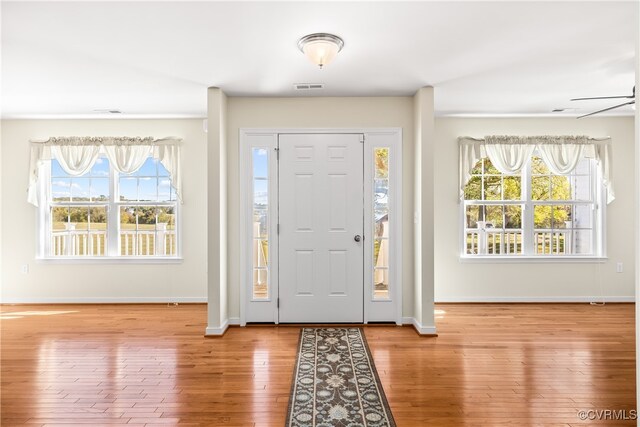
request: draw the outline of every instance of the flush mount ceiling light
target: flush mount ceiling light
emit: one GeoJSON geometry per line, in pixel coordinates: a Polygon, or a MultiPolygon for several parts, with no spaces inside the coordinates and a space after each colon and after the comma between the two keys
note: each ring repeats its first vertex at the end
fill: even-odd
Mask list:
{"type": "Polygon", "coordinates": [[[339,37],[335,35],[326,33],[315,33],[302,37],[298,42],[298,47],[307,57],[312,62],[321,68],[325,65],[331,62],[342,49],[344,45],[344,41],[339,37]]]}

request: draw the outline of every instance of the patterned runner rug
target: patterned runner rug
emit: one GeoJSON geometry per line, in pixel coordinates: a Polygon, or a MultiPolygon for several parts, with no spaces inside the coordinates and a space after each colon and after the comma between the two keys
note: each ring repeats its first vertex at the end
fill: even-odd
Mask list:
{"type": "Polygon", "coordinates": [[[395,427],[395,423],[377,373],[363,331],[358,328],[304,328],[301,332],[292,388],[286,423],[286,427],[328,427],[332,426],[345,427],[395,427]]]}

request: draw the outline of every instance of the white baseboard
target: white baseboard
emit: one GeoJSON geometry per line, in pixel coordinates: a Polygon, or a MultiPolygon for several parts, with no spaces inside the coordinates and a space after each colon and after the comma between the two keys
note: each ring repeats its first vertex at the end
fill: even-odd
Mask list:
{"type": "Polygon", "coordinates": [[[232,317],[228,319],[228,324],[231,325],[240,325],[240,318],[238,317],[232,317]]]}
{"type": "Polygon", "coordinates": [[[207,297],[52,297],[54,298],[47,297],[43,298],[19,297],[18,298],[11,297],[0,299],[0,304],[115,304],[161,303],[207,303],[207,297]]]}
{"type": "Polygon", "coordinates": [[[435,326],[430,326],[426,327],[421,325],[415,318],[411,317],[403,317],[402,320],[403,324],[413,325],[417,332],[421,335],[437,335],[436,328],[435,326]]]}
{"type": "Polygon", "coordinates": [[[229,324],[228,320],[225,320],[220,327],[207,327],[205,332],[205,336],[221,336],[225,333],[228,328],[229,324]]]}
{"type": "Polygon", "coordinates": [[[559,296],[557,297],[452,297],[438,298],[434,303],[523,303],[581,303],[598,302],[621,303],[635,302],[635,296],[559,296]]]}

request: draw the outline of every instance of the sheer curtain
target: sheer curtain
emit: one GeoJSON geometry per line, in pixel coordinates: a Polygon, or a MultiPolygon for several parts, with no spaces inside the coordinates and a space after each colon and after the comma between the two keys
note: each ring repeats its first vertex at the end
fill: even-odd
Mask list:
{"type": "Polygon", "coordinates": [[[27,201],[37,207],[39,203],[38,185],[39,171],[46,162],[56,158],[65,172],[73,176],[81,176],[92,168],[100,154],[105,154],[116,171],[127,174],[132,173],[140,169],[148,157],[152,156],[163,164],[171,176],[172,185],[178,198],[182,203],[180,154],[181,148],[181,139],[174,137],[155,139],[151,137],[53,137],[46,140],[36,141],[31,141],[31,153],[27,201]]]}
{"type": "Polygon", "coordinates": [[[72,176],[81,176],[90,170],[95,163],[100,153],[100,146],[61,145],[57,146],[53,146],[53,156],[59,161],[60,165],[65,172],[72,176]]]}
{"type": "Polygon", "coordinates": [[[521,144],[487,144],[485,147],[486,154],[489,158],[494,166],[502,173],[507,174],[515,174],[519,173],[526,162],[531,156],[536,146],[521,144]]]}
{"type": "Polygon", "coordinates": [[[492,135],[481,139],[466,137],[459,138],[460,150],[460,198],[464,197],[464,189],[471,177],[471,172],[481,158],[488,158],[499,171],[506,174],[514,174],[520,172],[524,164],[537,148],[543,161],[552,173],[560,175],[571,173],[582,158],[592,158],[596,160],[604,184],[607,190],[607,203],[611,203],[615,198],[613,183],[613,170],[610,138],[595,139],[583,136],[508,136],[492,135]]]}

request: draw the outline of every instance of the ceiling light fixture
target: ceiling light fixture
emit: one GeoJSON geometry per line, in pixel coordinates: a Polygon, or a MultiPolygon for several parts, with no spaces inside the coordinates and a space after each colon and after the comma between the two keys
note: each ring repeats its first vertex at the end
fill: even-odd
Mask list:
{"type": "Polygon", "coordinates": [[[298,42],[298,47],[307,57],[312,62],[321,68],[332,61],[335,57],[342,49],[344,45],[344,41],[339,37],[335,35],[326,33],[315,33],[302,37],[298,42]]]}

